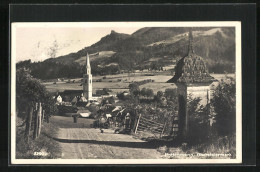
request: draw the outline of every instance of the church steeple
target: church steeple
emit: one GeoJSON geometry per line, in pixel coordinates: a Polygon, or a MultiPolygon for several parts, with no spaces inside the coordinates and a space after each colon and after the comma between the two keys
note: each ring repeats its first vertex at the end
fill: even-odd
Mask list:
{"type": "Polygon", "coordinates": [[[193,44],[193,40],[192,29],[190,29],[189,32],[189,42],[188,51],[188,55],[192,54],[193,52],[194,54],[193,44]]]}
{"type": "Polygon", "coordinates": [[[89,55],[87,52],[86,59],[86,74],[83,75],[83,94],[84,96],[87,100],[88,101],[92,100],[92,79],[91,68],[90,64],[89,55]]]}
{"type": "Polygon", "coordinates": [[[86,59],[86,74],[91,74],[91,69],[89,57],[89,55],[87,52],[86,59]]]}

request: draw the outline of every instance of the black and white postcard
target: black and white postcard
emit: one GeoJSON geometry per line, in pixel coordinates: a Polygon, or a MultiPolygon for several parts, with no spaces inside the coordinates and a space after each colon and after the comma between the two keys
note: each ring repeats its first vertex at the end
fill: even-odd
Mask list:
{"type": "Polygon", "coordinates": [[[242,163],[242,114],[241,61],[241,23],[237,21],[199,22],[119,22],[17,22],[11,23],[11,148],[11,164],[193,164],[242,163]]]}

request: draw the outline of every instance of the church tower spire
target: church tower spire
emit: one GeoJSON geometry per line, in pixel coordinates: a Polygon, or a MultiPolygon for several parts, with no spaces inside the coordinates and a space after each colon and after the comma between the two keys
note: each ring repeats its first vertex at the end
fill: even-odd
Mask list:
{"type": "Polygon", "coordinates": [[[188,55],[192,54],[193,52],[194,54],[193,44],[193,40],[192,29],[190,29],[189,32],[189,42],[188,51],[188,55]]]}
{"type": "Polygon", "coordinates": [[[92,100],[92,78],[91,69],[89,57],[89,55],[87,52],[86,59],[86,74],[83,75],[83,95],[86,99],[88,101],[92,100]]]}
{"type": "Polygon", "coordinates": [[[86,74],[91,74],[91,69],[89,57],[89,55],[87,52],[86,59],[86,74]]]}

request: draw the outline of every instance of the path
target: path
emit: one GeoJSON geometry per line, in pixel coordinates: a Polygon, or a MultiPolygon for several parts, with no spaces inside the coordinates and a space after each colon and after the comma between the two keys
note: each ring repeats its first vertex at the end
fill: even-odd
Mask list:
{"type": "Polygon", "coordinates": [[[155,147],[149,143],[138,139],[133,138],[131,135],[118,134],[114,134],[114,131],[106,128],[102,134],[99,129],[88,128],[86,123],[90,123],[88,119],[83,119],[79,119],[79,124],[72,124],[72,118],[68,117],[52,117],[56,124],[61,123],[63,127],[67,123],[70,128],[62,128],[59,129],[58,137],[55,139],[59,142],[62,149],[62,158],[65,159],[120,159],[154,159],[161,158],[161,153],[157,152],[155,147]],[[75,126],[83,126],[80,120],[85,120],[84,128],[79,128],[75,126]]]}

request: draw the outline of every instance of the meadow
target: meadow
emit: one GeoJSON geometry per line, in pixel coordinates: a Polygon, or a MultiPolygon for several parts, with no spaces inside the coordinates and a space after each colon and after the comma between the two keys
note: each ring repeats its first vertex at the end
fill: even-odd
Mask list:
{"type": "MultiPolygon", "coordinates": [[[[98,76],[93,76],[93,93],[100,89],[106,88],[111,89],[112,93],[116,94],[120,92],[126,91],[129,89],[129,85],[130,83],[150,79],[153,81],[140,86],[140,90],[144,87],[148,88],[153,89],[154,93],[158,91],[165,91],[165,89],[170,88],[176,88],[176,85],[173,83],[166,83],[171,77],[172,79],[172,75],[166,74],[163,72],[158,73],[150,72],[135,72],[137,73],[132,73],[130,74],[126,73],[114,75],[98,76]]],[[[43,83],[50,92],[61,92],[65,90],[81,90],[84,88],[81,84],[81,79],[83,78],[76,78],[74,79],[70,79],[70,81],[75,81],[69,83],[68,80],[60,81],[55,83],[51,82],[45,82],[43,83]]],[[[225,77],[225,74],[211,74],[215,79],[219,81],[225,77]]],[[[234,77],[235,77],[235,74],[227,74],[227,76],[234,77]]]]}

